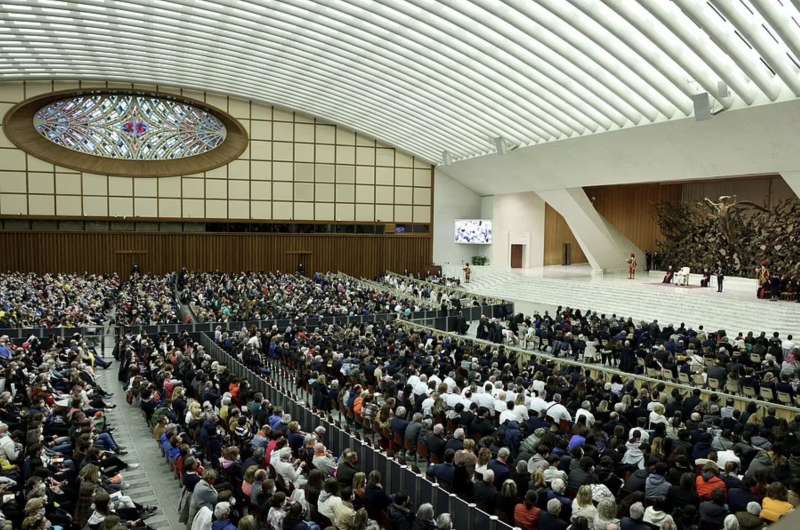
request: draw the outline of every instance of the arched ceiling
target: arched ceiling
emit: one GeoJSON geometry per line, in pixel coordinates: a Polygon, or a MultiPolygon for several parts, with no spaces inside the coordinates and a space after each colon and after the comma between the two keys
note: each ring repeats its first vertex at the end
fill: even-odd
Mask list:
{"type": "Polygon", "coordinates": [[[433,162],[440,162],[445,151],[453,161],[495,152],[497,138],[511,148],[693,116],[692,95],[707,92],[716,110],[782,101],[800,96],[800,0],[400,0],[244,0],[79,0],[0,0],[0,80],[48,78],[125,80],[197,88],[240,96],[300,110],[362,131],[433,162]]]}

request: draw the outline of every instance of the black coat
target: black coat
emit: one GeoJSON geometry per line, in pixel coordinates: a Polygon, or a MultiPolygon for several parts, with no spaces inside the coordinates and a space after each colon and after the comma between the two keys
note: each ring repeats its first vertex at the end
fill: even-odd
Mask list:
{"type": "Polygon", "coordinates": [[[474,483],[473,490],[473,502],[482,510],[490,514],[494,514],[497,494],[497,489],[492,485],[481,481],[474,483]]]}
{"type": "Polygon", "coordinates": [[[568,526],[566,522],[553,515],[548,512],[542,512],[539,519],[538,524],[538,530],[566,530],[568,526]]]}

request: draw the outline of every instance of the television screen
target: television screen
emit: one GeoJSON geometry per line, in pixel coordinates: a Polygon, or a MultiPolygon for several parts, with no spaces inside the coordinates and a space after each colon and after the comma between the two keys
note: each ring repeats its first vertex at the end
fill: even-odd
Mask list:
{"type": "Polygon", "coordinates": [[[455,242],[466,244],[492,244],[492,224],[491,220],[481,219],[463,219],[455,221],[455,242]]]}

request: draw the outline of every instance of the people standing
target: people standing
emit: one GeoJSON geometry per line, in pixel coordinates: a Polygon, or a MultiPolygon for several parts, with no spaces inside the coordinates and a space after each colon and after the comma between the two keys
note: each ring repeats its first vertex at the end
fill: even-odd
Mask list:
{"type": "Polygon", "coordinates": [[[636,270],[638,265],[637,259],[636,258],[635,253],[632,252],[627,260],[628,264],[629,274],[629,279],[635,279],[636,270]]]}
{"type": "Polygon", "coordinates": [[[703,271],[703,277],[700,283],[702,288],[703,287],[709,287],[710,283],[711,273],[708,268],[704,268],[703,271]]]}
{"type": "Polygon", "coordinates": [[[757,270],[758,279],[758,283],[757,298],[762,299],[767,298],[767,293],[769,286],[770,277],[770,273],[768,267],[768,263],[765,259],[757,270]]]}
{"type": "Polygon", "coordinates": [[[467,261],[463,269],[465,279],[465,283],[470,283],[470,279],[471,271],[470,265],[467,261]]]}
{"type": "Polygon", "coordinates": [[[716,273],[717,285],[717,292],[723,292],[723,288],[724,274],[721,264],[717,267],[716,273]]]}

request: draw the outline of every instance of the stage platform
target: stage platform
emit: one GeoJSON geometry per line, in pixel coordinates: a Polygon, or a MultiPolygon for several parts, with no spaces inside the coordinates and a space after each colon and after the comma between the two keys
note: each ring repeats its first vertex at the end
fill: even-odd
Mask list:
{"type": "MultiPolygon", "coordinates": [[[[501,270],[490,267],[473,267],[472,282],[464,287],[475,293],[501,297],[514,301],[517,311],[528,314],[534,311],[553,310],[559,305],[632,317],[637,320],[657,320],[661,323],[685,324],[696,328],[701,323],[707,330],[725,329],[730,334],[765,331],[800,337],[800,303],[756,299],[756,280],[744,278],[725,278],[723,293],[718,293],[714,278],[709,288],[699,288],[700,275],[691,275],[689,287],[662,284],[663,272],[640,273],[635,280],[628,280],[626,273],[599,273],[584,265],[543,267],[536,269],[501,270]]],[[[443,270],[446,275],[464,278],[460,267],[450,266],[443,270]]]]}

